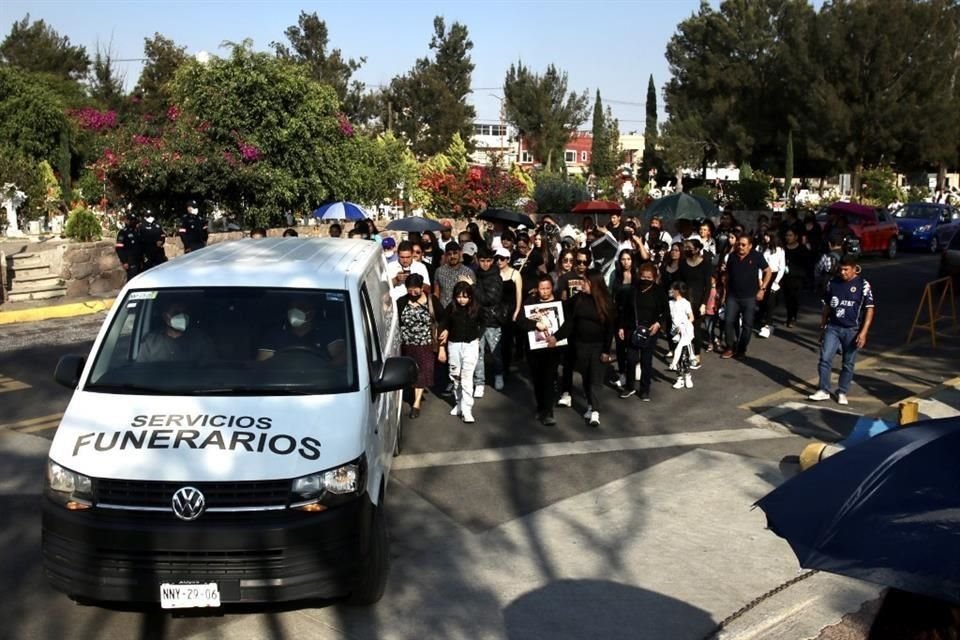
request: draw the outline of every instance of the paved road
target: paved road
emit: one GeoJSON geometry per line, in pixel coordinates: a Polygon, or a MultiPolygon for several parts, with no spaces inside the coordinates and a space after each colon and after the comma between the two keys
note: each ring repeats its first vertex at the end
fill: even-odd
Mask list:
{"type": "MultiPolygon", "coordinates": [[[[398,459],[390,494],[394,565],[389,594],[373,615],[336,606],[287,612],[274,609],[253,617],[184,617],[77,607],[45,588],[39,568],[36,499],[43,456],[70,394],[50,379],[57,359],[65,353],[87,351],[103,317],[96,316],[4,327],[0,342],[0,455],[5,473],[0,482],[0,501],[13,524],[4,527],[0,552],[0,581],[5,587],[0,612],[15,638],[59,637],[68,627],[76,637],[218,637],[228,630],[231,637],[410,637],[419,633],[439,637],[560,637],[544,619],[563,602],[594,599],[623,607],[589,628],[603,628],[613,637],[698,638],[727,613],[791,575],[796,565],[783,543],[763,530],[763,519],[748,506],[795,470],[790,461],[809,437],[838,438],[850,430],[858,414],[874,414],[908,396],[958,375],[956,338],[937,351],[919,344],[902,349],[924,283],[935,277],[936,261],[929,256],[905,255],[895,261],[867,260],[863,270],[876,289],[880,311],[848,408],[802,402],[815,376],[817,315],[811,308],[793,331],[778,330],[770,340],[754,340],[748,361],[721,361],[708,353],[693,390],[672,390],[665,376],[657,376],[651,404],[618,399],[612,389],[604,391],[600,430],[585,426],[578,410],[558,410],[558,426],[545,428],[534,421],[529,384],[521,371],[513,373],[503,394],[492,391],[476,405],[477,424],[465,426],[449,416],[446,399],[430,395],[422,419],[405,423],[405,454],[398,459]],[[739,554],[718,555],[713,531],[720,540],[740,540],[739,554]],[[645,626],[650,635],[628,634],[624,619],[645,626]],[[710,567],[692,562],[699,554],[710,567]]],[[[588,622],[575,616],[564,621],[570,630],[588,622]]]]}

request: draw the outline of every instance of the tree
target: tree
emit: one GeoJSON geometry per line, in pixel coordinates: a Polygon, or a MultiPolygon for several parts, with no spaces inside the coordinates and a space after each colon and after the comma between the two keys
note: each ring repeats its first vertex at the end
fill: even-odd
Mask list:
{"type": "Polygon", "coordinates": [[[786,150],[785,154],[784,181],[784,192],[786,201],[788,205],[793,205],[792,190],[792,183],[794,175],[794,154],[792,129],[788,133],[786,150]]]}
{"type": "Polygon", "coordinates": [[[660,154],[666,166],[673,171],[679,192],[683,189],[682,175],[683,169],[692,167],[699,166],[711,147],[711,143],[702,134],[703,128],[698,119],[694,116],[681,117],[673,114],[664,124],[658,137],[660,144],[660,154]]]}
{"type": "Polygon", "coordinates": [[[814,29],[815,11],[805,0],[724,0],[717,11],[702,1],[699,12],[682,22],[668,44],[666,54],[672,76],[665,88],[667,114],[697,119],[703,128],[702,135],[708,143],[707,160],[717,160],[739,164],[746,159],[758,166],[779,170],[784,146],[783,133],[791,128],[801,137],[809,130],[800,126],[813,120],[809,89],[814,80],[815,66],[811,60],[811,33],[814,29]]]}
{"type": "Polygon", "coordinates": [[[65,79],[80,80],[86,76],[90,65],[90,61],[84,47],[71,45],[68,37],[60,35],[42,20],[31,23],[29,13],[22,20],[14,22],[10,32],[0,45],[0,57],[6,63],[26,71],[46,73],[65,79]]]}
{"type": "Polygon", "coordinates": [[[658,124],[657,95],[652,74],[649,76],[646,100],[646,115],[644,135],[643,168],[648,171],[656,166],[656,149],[658,133],[658,124]]]}
{"type": "Polygon", "coordinates": [[[611,140],[610,124],[605,117],[599,90],[597,90],[593,114],[591,159],[590,172],[598,178],[610,178],[616,169],[614,144],[619,141],[611,140]]]}
{"type": "Polygon", "coordinates": [[[521,137],[525,139],[534,158],[545,165],[548,171],[553,170],[555,160],[560,168],[564,167],[563,150],[570,137],[587,118],[589,101],[586,91],[579,95],[572,91],[567,94],[567,74],[550,65],[542,76],[531,71],[519,61],[508,70],[504,84],[505,119],[517,129],[521,137]]]}
{"type": "Polygon", "coordinates": [[[953,0],[936,0],[920,3],[909,0],[890,0],[883,2],[826,4],[819,16],[820,37],[817,50],[823,75],[814,92],[821,115],[819,126],[826,146],[853,174],[854,192],[859,193],[859,175],[864,167],[884,164],[901,157],[909,167],[950,157],[958,136],[951,84],[955,71],[948,62],[955,59],[960,33],[960,10],[953,0]]]}
{"type": "Polygon", "coordinates": [[[473,46],[466,26],[455,21],[447,31],[443,17],[437,16],[434,20],[434,34],[428,47],[434,52],[434,59],[420,58],[406,75],[394,77],[383,97],[384,104],[389,115],[385,118],[388,128],[393,128],[408,141],[417,157],[424,158],[441,152],[448,147],[456,133],[466,142],[471,139],[473,121],[476,115],[475,109],[465,101],[471,90],[471,78],[474,67],[469,53],[473,46]]]}
{"type": "Polygon", "coordinates": [[[329,33],[325,22],[318,17],[317,13],[308,13],[301,11],[297,25],[290,26],[283,32],[291,46],[276,42],[271,43],[277,57],[307,65],[311,78],[333,87],[341,104],[342,110],[354,121],[365,122],[373,115],[374,107],[373,98],[366,93],[365,85],[358,81],[352,81],[352,76],[366,61],[365,56],[357,60],[352,58],[346,59],[339,48],[329,50],[329,33]]]}
{"type": "Polygon", "coordinates": [[[109,195],[168,216],[181,209],[185,200],[199,196],[240,215],[249,226],[277,224],[286,211],[309,211],[327,199],[345,199],[368,203],[394,199],[400,183],[410,184],[403,160],[404,144],[387,136],[378,138],[356,131],[340,109],[333,88],[310,78],[304,65],[292,64],[269,54],[253,52],[249,40],[233,46],[229,58],[214,58],[208,62],[186,61],[168,87],[173,104],[162,113],[124,123],[121,127],[107,132],[109,141],[94,166],[97,179],[106,182],[109,195]]]}
{"type": "Polygon", "coordinates": [[[65,192],[70,186],[70,150],[72,131],[62,98],[37,79],[36,74],[26,72],[10,67],[0,66],[0,146],[28,159],[28,164],[35,166],[44,160],[61,171],[60,179],[65,192]]]}
{"type": "Polygon", "coordinates": [[[88,84],[88,91],[91,98],[101,105],[113,110],[119,110],[123,105],[125,96],[124,87],[125,78],[114,66],[114,57],[111,43],[104,49],[98,48],[90,72],[88,84]]]}
{"type": "Polygon", "coordinates": [[[144,55],[146,59],[139,79],[133,93],[137,97],[140,112],[150,114],[164,113],[171,104],[170,90],[169,85],[179,68],[189,60],[185,46],[179,46],[172,40],[156,32],[152,38],[144,38],[144,55]]]}

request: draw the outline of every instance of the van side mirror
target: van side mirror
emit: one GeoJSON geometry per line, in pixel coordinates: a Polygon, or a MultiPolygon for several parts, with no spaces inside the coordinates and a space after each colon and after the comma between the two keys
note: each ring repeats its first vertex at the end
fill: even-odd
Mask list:
{"type": "Polygon", "coordinates": [[[387,359],[385,363],[380,377],[372,385],[374,393],[382,393],[401,389],[412,386],[418,377],[418,365],[412,358],[400,356],[387,359]]]}
{"type": "Polygon", "coordinates": [[[76,389],[86,358],[81,355],[72,354],[61,357],[55,369],[54,378],[56,382],[70,389],[76,389]]]}

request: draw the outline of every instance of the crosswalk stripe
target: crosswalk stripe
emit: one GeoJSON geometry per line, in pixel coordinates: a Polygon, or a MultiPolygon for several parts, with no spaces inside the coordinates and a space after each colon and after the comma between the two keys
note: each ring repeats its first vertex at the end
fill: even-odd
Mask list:
{"type": "Polygon", "coordinates": [[[58,423],[64,414],[62,413],[51,414],[46,416],[31,418],[4,424],[0,424],[0,429],[9,429],[22,431],[26,427],[30,427],[34,425],[50,423],[58,423]]]}
{"type": "Polygon", "coordinates": [[[31,388],[31,385],[26,383],[6,376],[0,375],[0,393],[8,392],[31,388]]]}
{"type": "Polygon", "coordinates": [[[17,431],[21,433],[35,433],[58,428],[59,420],[49,422],[38,424],[26,427],[15,429],[17,431]]]}
{"type": "Polygon", "coordinates": [[[498,462],[623,451],[651,449],[678,446],[694,446],[777,438],[789,435],[760,428],[747,428],[631,437],[517,446],[498,448],[403,455],[393,462],[393,470],[498,462]]]}

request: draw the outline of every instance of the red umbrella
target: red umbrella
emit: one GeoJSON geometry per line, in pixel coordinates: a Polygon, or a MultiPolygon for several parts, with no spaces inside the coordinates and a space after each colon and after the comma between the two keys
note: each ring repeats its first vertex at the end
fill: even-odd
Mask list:
{"type": "Polygon", "coordinates": [[[599,200],[592,200],[590,201],[584,201],[579,203],[572,208],[572,213],[602,213],[621,212],[622,209],[619,203],[611,201],[599,200]]]}

